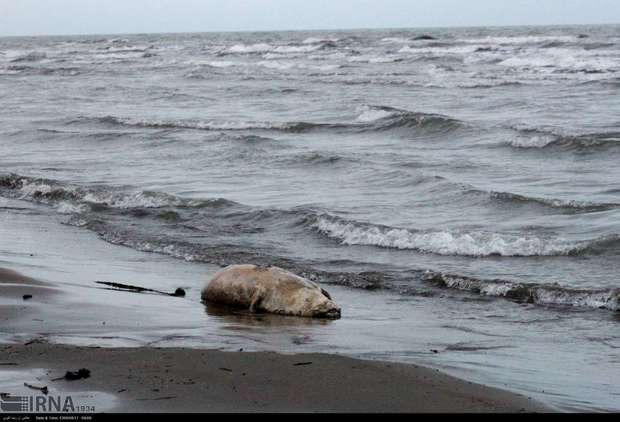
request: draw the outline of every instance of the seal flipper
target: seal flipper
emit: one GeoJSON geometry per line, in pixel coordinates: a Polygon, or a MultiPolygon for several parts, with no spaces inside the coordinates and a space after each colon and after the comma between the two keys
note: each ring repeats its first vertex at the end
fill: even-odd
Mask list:
{"type": "Polygon", "coordinates": [[[332,299],[328,292],[321,288],[321,293],[326,297],[331,300],[332,300],[332,299]]]}
{"type": "Polygon", "coordinates": [[[263,298],[262,293],[262,289],[259,288],[253,293],[249,309],[250,312],[255,313],[260,311],[259,307],[261,303],[263,298]]]}

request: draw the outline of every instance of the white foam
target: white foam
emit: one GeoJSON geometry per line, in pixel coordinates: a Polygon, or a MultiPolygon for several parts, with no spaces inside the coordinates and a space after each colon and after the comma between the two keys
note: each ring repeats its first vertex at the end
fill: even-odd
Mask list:
{"type": "Polygon", "coordinates": [[[286,122],[247,121],[226,121],[204,120],[178,120],[156,119],[141,119],[117,117],[103,117],[119,123],[134,126],[157,127],[167,128],[171,127],[191,129],[212,130],[234,130],[257,129],[286,129],[290,127],[290,124],[286,122]]]}
{"type": "MultiPolygon", "coordinates": [[[[119,53],[105,53],[93,54],[90,58],[100,61],[120,61],[129,59],[142,58],[145,56],[145,52],[135,52],[131,52],[119,53]]],[[[89,61],[82,61],[86,63],[89,63],[89,61]]],[[[80,61],[75,60],[79,63],[80,61]]]]}
{"type": "Polygon", "coordinates": [[[588,292],[590,291],[567,291],[559,289],[546,289],[540,288],[535,290],[536,303],[545,304],[583,307],[608,309],[616,311],[620,310],[620,290],[612,291],[588,292]]]}
{"type": "Polygon", "coordinates": [[[32,197],[36,195],[47,194],[53,190],[52,186],[42,181],[22,179],[23,180],[21,189],[20,190],[22,194],[22,198],[28,198],[32,197]]]}
{"type": "Polygon", "coordinates": [[[261,61],[254,63],[257,65],[268,69],[282,71],[286,71],[292,69],[304,69],[323,72],[336,70],[342,66],[336,64],[314,65],[309,65],[302,63],[297,63],[289,61],[273,60],[269,60],[267,61],[261,61]]]}
{"type": "Polygon", "coordinates": [[[120,208],[132,208],[137,207],[154,208],[166,206],[177,206],[183,203],[181,199],[164,193],[136,191],[127,193],[104,190],[88,190],[77,186],[67,185],[60,186],[46,182],[42,180],[22,178],[22,184],[19,191],[21,199],[33,199],[46,203],[53,203],[59,213],[79,213],[88,209],[88,204],[104,204],[111,207],[120,208]],[[51,197],[45,196],[52,193],[51,197]],[[71,199],[65,201],[67,197],[71,199]]]}
{"type": "Polygon", "coordinates": [[[110,47],[102,49],[98,49],[97,52],[116,53],[121,53],[142,52],[146,52],[150,47],[151,46],[143,45],[138,45],[134,46],[130,46],[110,47]]]}
{"type": "Polygon", "coordinates": [[[530,136],[518,136],[513,139],[510,143],[512,147],[519,148],[543,148],[553,143],[557,139],[552,135],[534,135],[530,136]]]}
{"type": "Polygon", "coordinates": [[[6,50],[4,56],[8,61],[15,62],[22,61],[26,62],[30,62],[39,61],[47,58],[47,53],[39,51],[15,50],[6,50]]]}
{"type": "Polygon", "coordinates": [[[0,75],[15,75],[21,73],[22,70],[13,68],[14,69],[4,68],[0,68],[0,75]]]}
{"type": "Polygon", "coordinates": [[[241,64],[237,62],[227,61],[209,61],[205,63],[205,64],[212,67],[223,68],[239,65],[241,64]]]}
{"type": "Polygon", "coordinates": [[[419,54],[430,54],[438,56],[453,55],[469,54],[475,52],[478,47],[469,45],[459,46],[443,46],[427,47],[429,46],[421,47],[414,47],[407,45],[401,48],[398,52],[402,54],[412,53],[419,54]]]}
{"type": "Polygon", "coordinates": [[[521,235],[503,234],[479,231],[465,232],[443,230],[445,231],[414,232],[404,229],[364,225],[348,222],[330,217],[320,216],[314,224],[315,229],[328,236],[339,240],[346,245],[365,245],[401,249],[409,249],[445,255],[482,256],[498,255],[503,256],[543,256],[566,255],[575,249],[575,245],[563,239],[545,239],[532,235],[521,235]]]}
{"type": "Polygon", "coordinates": [[[329,71],[337,69],[342,66],[338,64],[310,65],[302,63],[298,63],[288,60],[281,60],[291,57],[275,53],[269,53],[261,56],[267,60],[252,62],[230,61],[192,61],[189,63],[198,67],[188,75],[200,74],[200,66],[205,66],[217,68],[222,68],[237,67],[241,68],[260,67],[267,69],[281,71],[286,71],[292,69],[306,69],[318,71],[329,71]]]}
{"type": "Polygon", "coordinates": [[[321,48],[322,44],[300,45],[285,45],[275,46],[268,44],[262,43],[260,44],[254,44],[250,45],[238,44],[229,48],[229,52],[240,54],[250,54],[255,53],[274,54],[274,55],[278,54],[282,56],[289,56],[298,54],[302,54],[315,51],[321,48]]]}
{"type": "Polygon", "coordinates": [[[291,56],[285,54],[279,53],[266,53],[261,56],[262,58],[267,60],[280,59],[285,59],[291,56]]]}
{"type": "Polygon", "coordinates": [[[314,51],[322,47],[320,44],[318,45],[314,45],[292,46],[278,46],[272,49],[275,53],[304,53],[314,51]]]}
{"type": "Polygon", "coordinates": [[[527,44],[533,44],[556,41],[557,42],[570,42],[578,40],[575,36],[533,36],[490,36],[479,38],[464,39],[463,42],[477,44],[500,44],[508,45],[512,44],[516,45],[527,44]]]}
{"type": "Polygon", "coordinates": [[[348,62],[353,62],[376,63],[389,63],[399,61],[400,59],[399,57],[391,56],[385,56],[363,55],[355,56],[348,58],[348,62]]]}
{"type": "Polygon", "coordinates": [[[263,43],[258,43],[256,44],[247,45],[243,44],[236,44],[229,48],[229,51],[233,53],[256,53],[267,52],[273,50],[273,46],[269,44],[263,43]]]}
{"type": "Polygon", "coordinates": [[[140,191],[131,193],[124,193],[104,192],[87,192],[81,199],[85,202],[99,204],[104,204],[111,207],[124,209],[137,207],[150,208],[156,208],[166,206],[177,205],[181,205],[181,200],[168,195],[163,194],[149,193],[140,191]]]}
{"type": "Polygon", "coordinates": [[[309,37],[302,41],[302,44],[319,44],[327,42],[336,42],[340,39],[336,38],[323,38],[313,37],[309,37]]]}
{"type": "Polygon", "coordinates": [[[378,108],[366,107],[357,118],[356,121],[367,123],[372,122],[392,116],[396,113],[396,112],[378,108]]]}
{"type": "MultiPolygon", "coordinates": [[[[448,288],[479,293],[486,296],[509,297],[530,301],[542,305],[553,305],[608,309],[614,311],[620,310],[620,289],[598,290],[580,290],[563,287],[557,284],[545,285],[524,284],[507,281],[488,281],[449,275],[441,275],[440,280],[448,288]]],[[[429,272],[428,272],[431,281],[437,276],[429,272]]]]}
{"type": "Polygon", "coordinates": [[[498,65],[512,68],[529,69],[541,72],[546,72],[556,70],[586,72],[607,72],[620,70],[620,56],[607,55],[596,52],[576,51],[572,49],[568,49],[554,48],[543,51],[537,50],[533,52],[527,52],[509,57],[499,62],[498,65]]]}
{"type": "Polygon", "coordinates": [[[165,244],[159,244],[147,241],[143,241],[127,239],[120,234],[115,232],[104,232],[101,236],[106,241],[113,244],[123,245],[140,251],[164,254],[190,262],[199,260],[200,257],[187,248],[173,243],[165,244]]]}
{"type": "Polygon", "coordinates": [[[56,205],[56,209],[58,213],[65,214],[79,214],[85,212],[89,208],[84,204],[75,204],[71,202],[67,201],[61,201],[56,205]]]}
{"type": "Polygon", "coordinates": [[[324,72],[331,71],[338,69],[342,66],[341,65],[335,64],[325,64],[327,65],[312,66],[308,66],[308,68],[324,72]]]}
{"type": "Polygon", "coordinates": [[[273,61],[262,61],[257,63],[258,65],[269,69],[282,70],[288,70],[293,68],[296,67],[296,64],[291,62],[273,61]]]}
{"type": "Polygon", "coordinates": [[[409,38],[397,37],[386,37],[381,39],[381,41],[385,43],[407,43],[411,41],[409,38]]]}

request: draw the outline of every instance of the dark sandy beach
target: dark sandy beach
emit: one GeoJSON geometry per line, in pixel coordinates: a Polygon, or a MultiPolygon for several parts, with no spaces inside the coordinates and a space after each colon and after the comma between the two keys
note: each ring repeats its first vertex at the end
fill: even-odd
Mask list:
{"type": "Polygon", "coordinates": [[[309,354],[283,355],[275,353],[237,352],[172,348],[90,348],[36,343],[2,346],[3,364],[11,364],[11,369],[45,368],[48,379],[27,379],[23,382],[47,385],[51,392],[99,391],[115,395],[118,401],[112,412],[428,412],[522,412],[545,411],[544,407],[522,396],[457,379],[431,369],[417,366],[374,361],[366,361],[328,354],[309,354]],[[68,370],[75,370],[83,367],[91,371],[91,378],[76,381],[52,380],[63,375],[68,370]]]}
{"type": "MultiPolygon", "coordinates": [[[[549,410],[542,405],[520,395],[461,380],[422,366],[363,360],[328,354],[282,354],[266,352],[228,352],[183,348],[163,348],[147,347],[123,348],[81,347],[48,343],[37,339],[37,333],[33,331],[33,340],[20,344],[7,344],[0,346],[0,370],[23,376],[23,382],[48,386],[51,394],[94,392],[95,400],[98,392],[115,397],[114,404],[104,411],[133,412],[245,412],[254,411],[277,412],[323,412],[334,411],[371,412],[528,412],[549,410]],[[76,381],[53,380],[68,371],[87,367],[91,372],[90,378],[76,381]],[[33,376],[32,370],[44,371],[45,375],[33,376]]],[[[6,324],[26,316],[34,318],[38,308],[45,306],[54,290],[44,283],[9,270],[0,270],[0,290],[4,304],[0,308],[0,319],[6,324]],[[32,294],[33,298],[24,301],[23,294],[32,294]]],[[[12,394],[5,385],[0,385],[0,392],[12,394]]]]}

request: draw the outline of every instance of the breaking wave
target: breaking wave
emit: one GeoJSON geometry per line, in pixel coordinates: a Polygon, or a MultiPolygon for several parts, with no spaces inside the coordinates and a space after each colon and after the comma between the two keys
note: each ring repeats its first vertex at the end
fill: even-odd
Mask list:
{"type": "Polygon", "coordinates": [[[290,44],[292,45],[274,45],[266,43],[244,44],[236,44],[228,48],[224,53],[233,54],[255,54],[268,53],[291,54],[308,53],[330,47],[334,47],[337,40],[327,39],[320,39],[308,38],[300,45],[290,44]]]}
{"type": "Polygon", "coordinates": [[[221,131],[258,130],[269,130],[293,132],[301,132],[319,128],[333,126],[328,124],[301,122],[268,122],[228,121],[200,120],[139,119],[123,117],[107,116],[92,118],[82,117],[69,123],[76,123],[88,121],[94,121],[102,124],[111,125],[118,125],[134,127],[147,128],[184,129],[209,130],[221,131]]]}
{"type": "Polygon", "coordinates": [[[18,55],[10,60],[10,61],[15,63],[24,62],[34,62],[42,60],[46,58],[47,58],[47,54],[43,52],[32,51],[30,52],[29,52],[18,55]]]}
{"type": "Polygon", "coordinates": [[[520,133],[509,144],[515,148],[550,148],[554,147],[568,149],[602,149],[620,146],[620,132],[607,132],[572,135],[560,134],[552,130],[548,130],[529,128],[518,128],[512,128],[516,130],[520,133]]]}
{"type": "Polygon", "coordinates": [[[576,56],[573,49],[568,49],[564,50],[553,48],[553,53],[541,54],[542,53],[517,55],[510,57],[498,63],[498,65],[507,67],[540,72],[549,72],[550,69],[557,73],[616,73],[620,67],[616,59],[592,55],[582,55],[576,56]]]}
{"type": "MultiPolygon", "coordinates": [[[[620,207],[620,203],[599,203],[586,201],[572,200],[565,200],[553,198],[542,198],[523,195],[507,192],[502,192],[492,191],[487,193],[491,199],[509,203],[524,204],[530,203],[558,209],[564,209],[569,211],[582,212],[591,212],[604,211],[615,208],[620,207]]],[[[473,190],[473,192],[480,193],[482,191],[473,190]]]]}
{"type": "Polygon", "coordinates": [[[617,242],[618,238],[613,236],[589,241],[577,242],[571,242],[563,238],[544,237],[534,234],[523,234],[497,233],[481,231],[462,231],[452,230],[430,231],[421,231],[355,222],[324,214],[317,217],[311,225],[316,231],[330,238],[336,239],[344,245],[361,245],[408,250],[445,255],[454,255],[478,257],[497,256],[523,257],[530,256],[552,256],[577,255],[587,251],[592,252],[598,251],[601,242],[617,242]]]}
{"type": "Polygon", "coordinates": [[[14,174],[0,176],[0,191],[7,196],[19,199],[24,199],[56,206],[58,211],[64,213],[83,212],[91,206],[102,206],[121,209],[138,208],[185,207],[201,207],[213,205],[234,205],[234,202],[223,199],[194,200],[181,198],[161,192],[141,191],[124,191],[103,186],[84,187],[62,183],[47,179],[21,176],[14,174]]]}
{"type": "Polygon", "coordinates": [[[547,285],[543,284],[521,283],[499,280],[484,280],[454,275],[428,272],[425,276],[425,280],[441,287],[465,291],[488,296],[502,297],[522,302],[544,305],[568,306],[584,308],[596,308],[620,311],[620,289],[600,289],[596,290],[567,288],[556,284],[547,285]]]}
{"type": "Polygon", "coordinates": [[[82,72],[78,67],[47,67],[39,66],[17,65],[10,65],[0,69],[0,74],[11,75],[44,75],[76,76],[81,74],[82,72]]]}
{"type": "Polygon", "coordinates": [[[518,45],[525,44],[545,44],[551,42],[566,43],[578,41],[579,37],[572,35],[517,35],[515,36],[491,36],[463,39],[465,43],[477,44],[506,45],[514,44],[518,45]]]}
{"type": "Polygon", "coordinates": [[[464,122],[442,115],[407,111],[390,107],[380,106],[365,106],[355,121],[331,123],[294,121],[295,122],[243,121],[193,120],[189,119],[178,120],[164,119],[140,119],[129,117],[106,116],[100,117],[79,117],[68,122],[68,124],[78,124],[92,122],[107,125],[117,125],[144,128],[185,129],[225,131],[257,130],[278,131],[293,133],[300,133],[321,130],[329,130],[357,132],[370,132],[385,131],[397,129],[407,129],[433,131],[448,131],[467,126],[464,122]]]}
{"type": "Polygon", "coordinates": [[[380,131],[399,128],[414,128],[430,130],[445,131],[453,130],[468,126],[465,122],[444,115],[409,111],[387,106],[379,106],[368,105],[361,107],[360,112],[356,120],[359,124],[366,125],[369,130],[380,131]]]}

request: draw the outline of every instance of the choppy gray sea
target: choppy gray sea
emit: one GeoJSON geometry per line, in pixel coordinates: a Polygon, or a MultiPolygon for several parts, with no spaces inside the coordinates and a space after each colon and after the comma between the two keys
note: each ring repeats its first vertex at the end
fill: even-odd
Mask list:
{"type": "MultiPolygon", "coordinates": [[[[60,237],[82,242],[81,250],[98,250],[104,242],[131,248],[100,256],[98,266],[113,266],[112,257],[153,255],[132,261],[131,270],[140,273],[142,259],[165,264],[170,287],[185,276],[222,265],[248,262],[278,265],[316,280],[339,293],[344,318],[326,325],[272,324],[268,335],[251,333],[234,342],[235,347],[253,336],[260,348],[338,352],[399,360],[423,360],[469,378],[530,394],[564,408],[620,410],[620,26],[576,26],[448,29],[122,35],[0,38],[0,264],[27,263],[30,247],[75,253],[60,237]],[[58,234],[18,245],[10,239],[41,224],[58,234]]],[[[215,337],[193,332],[190,344],[208,346],[226,337],[226,327],[217,325],[215,337]]],[[[38,262],[41,276],[60,261],[49,254],[38,262]]]]}

